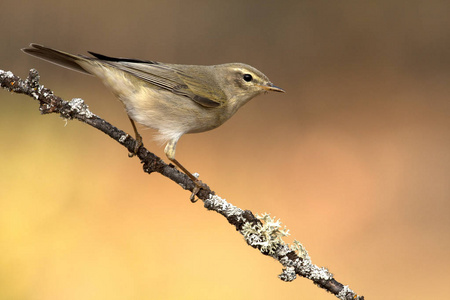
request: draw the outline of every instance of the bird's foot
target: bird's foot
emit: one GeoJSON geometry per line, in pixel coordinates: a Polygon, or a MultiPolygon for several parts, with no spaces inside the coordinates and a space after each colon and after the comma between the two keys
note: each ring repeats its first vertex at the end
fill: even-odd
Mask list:
{"type": "Polygon", "coordinates": [[[197,202],[198,201],[198,197],[196,200],[196,196],[201,189],[206,189],[207,187],[206,183],[205,185],[201,180],[196,179],[195,181],[194,179],[195,186],[190,197],[190,201],[193,203],[197,202]]]}
{"type": "Polygon", "coordinates": [[[135,147],[134,148],[133,152],[129,152],[128,155],[128,157],[132,158],[132,157],[136,156],[138,152],[140,147],[143,146],[142,137],[139,135],[136,139],[135,147]]]}

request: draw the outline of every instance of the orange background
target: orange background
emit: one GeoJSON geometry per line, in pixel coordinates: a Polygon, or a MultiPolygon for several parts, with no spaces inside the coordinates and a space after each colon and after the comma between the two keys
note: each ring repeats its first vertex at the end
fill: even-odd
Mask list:
{"type": "MultiPolygon", "coordinates": [[[[19,52],[32,41],[74,53],[85,53],[89,50],[109,55],[188,64],[248,63],[259,69],[288,93],[263,95],[251,101],[223,126],[211,132],[184,136],[177,147],[177,158],[224,198],[239,207],[258,213],[268,212],[282,220],[292,235],[284,240],[301,240],[316,265],[328,267],[338,280],[369,299],[440,299],[448,297],[450,237],[450,7],[449,1],[195,1],[62,1],[9,1],[1,4],[0,68],[26,78],[29,68],[38,68],[42,83],[64,99],[82,97],[95,113],[128,132],[133,132],[120,103],[95,78],[66,70],[19,52]]],[[[101,133],[77,121],[66,122],[56,115],[41,116],[33,99],[0,91],[0,299],[279,299],[283,298],[336,299],[302,277],[288,284],[277,279],[281,265],[246,245],[242,237],[219,215],[206,211],[200,203],[190,204],[189,193],[158,174],[144,175],[137,159],[128,159],[126,150],[101,133]]],[[[163,148],[152,140],[153,130],[142,130],[146,147],[163,157],[163,148]]]]}

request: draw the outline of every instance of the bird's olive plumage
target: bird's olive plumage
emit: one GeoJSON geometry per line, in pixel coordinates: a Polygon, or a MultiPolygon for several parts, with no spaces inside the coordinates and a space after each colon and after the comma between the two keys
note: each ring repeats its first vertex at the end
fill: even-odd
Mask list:
{"type": "Polygon", "coordinates": [[[142,60],[110,57],[95,53],[89,52],[93,57],[71,54],[32,43],[29,48],[21,49],[26,53],[68,68],[97,76],[124,104],[130,119],[159,131],[159,139],[168,143],[164,151],[169,159],[179,164],[175,159],[175,149],[177,141],[183,134],[200,132],[213,129],[221,125],[233,115],[240,107],[256,96],[267,91],[274,91],[283,92],[283,90],[273,85],[265,75],[251,66],[239,63],[235,63],[207,66],[171,64],[142,60]]]}

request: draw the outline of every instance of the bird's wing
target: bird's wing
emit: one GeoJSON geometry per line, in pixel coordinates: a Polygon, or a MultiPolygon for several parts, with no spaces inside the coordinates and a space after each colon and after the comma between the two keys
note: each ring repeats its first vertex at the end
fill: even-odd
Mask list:
{"type": "Polygon", "coordinates": [[[176,65],[172,65],[164,64],[152,61],[145,61],[133,59],[114,58],[91,52],[89,52],[102,62],[112,66],[139,78],[146,82],[179,95],[187,97],[199,104],[205,107],[217,107],[223,104],[226,99],[226,95],[222,90],[210,76],[199,74],[191,75],[183,68],[193,68],[188,66],[181,67],[176,65]]]}

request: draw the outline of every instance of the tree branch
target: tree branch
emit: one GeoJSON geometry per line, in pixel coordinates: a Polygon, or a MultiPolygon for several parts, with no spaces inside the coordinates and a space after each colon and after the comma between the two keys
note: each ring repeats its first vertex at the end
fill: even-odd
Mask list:
{"type": "MultiPolygon", "coordinates": [[[[312,263],[307,251],[297,240],[291,246],[283,242],[282,237],[288,235],[288,230],[281,227],[280,221],[273,219],[268,215],[256,216],[249,210],[243,210],[227,202],[216,195],[206,184],[197,194],[198,198],[202,200],[206,209],[214,211],[224,216],[244,237],[247,243],[265,255],[270,256],[279,261],[284,267],[279,277],[282,281],[293,281],[298,275],[312,280],[315,284],[333,294],[339,299],[348,300],[352,299],[363,300],[364,296],[359,296],[348,287],[335,280],[330,272],[325,268],[316,266],[312,263]]],[[[92,113],[82,99],[76,98],[70,101],[66,101],[54,95],[52,91],[40,85],[38,72],[32,68],[27,79],[23,80],[12,73],[0,70],[0,86],[12,92],[29,96],[40,102],[40,109],[41,114],[57,113],[65,119],[76,119],[89,125],[105,133],[122,145],[130,152],[134,151],[137,141],[129,135],[92,113]]],[[[167,164],[160,158],[142,146],[136,155],[140,160],[146,173],[157,172],[170,179],[186,190],[193,191],[196,185],[187,175],[178,171],[173,165],[167,164]]]]}

